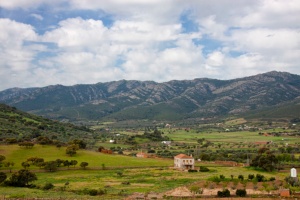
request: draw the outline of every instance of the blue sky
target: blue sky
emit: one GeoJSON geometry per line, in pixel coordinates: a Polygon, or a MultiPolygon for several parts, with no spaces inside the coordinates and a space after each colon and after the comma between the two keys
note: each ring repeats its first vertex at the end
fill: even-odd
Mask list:
{"type": "Polygon", "coordinates": [[[0,2],[0,90],[16,87],[40,87],[57,84],[67,85],[97,83],[124,79],[131,80],[153,80],[159,82],[207,77],[219,79],[230,79],[253,75],[274,70],[300,74],[300,5],[298,0],[258,0],[254,1],[244,0],[184,0],[108,0],[104,1],[88,0],[12,0],[0,2]]]}

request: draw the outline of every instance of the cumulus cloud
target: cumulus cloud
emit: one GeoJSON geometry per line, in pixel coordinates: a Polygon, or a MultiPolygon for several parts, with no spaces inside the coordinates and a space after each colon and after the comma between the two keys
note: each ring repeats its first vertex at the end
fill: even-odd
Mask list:
{"type": "Polygon", "coordinates": [[[37,27],[24,22],[18,22],[8,19],[0,19],[0,75],[4,77],[10,74],[14,74],[15,80],[3,79],[2,89],[14,86],[40,86],[58,83],[68,85],[83,83],[92,83],[123,79],[166,81],[174,79],[188,79],[204,77],[227,79],[260,73],[272,70],[287,71],[300,74],[299,68],[300,58],[300,29],[298,21],[300,17],[300,5],[297,0],[264,0],[260,1],[238,0],[213,0],[209,1],[201,0],[167,0],[163,1],[155,0],[118,0],[106,1],[82,0],[35,0],[31,1],[12,0],[8,1],[0,1],[0,7],[4,9],[26,9],[30,11],[31,17],[44,22],[50,21],[46,15],[38,15],[37,9],[45,5],[53,9],[52,13],[58,21],[51,24],[51,29],[43,27],[45,31],[39,32],[37,27]],[[93,17],[89,17],[89,11],[94,13],[93,17]]]}
{"type": "Polygon", "coordinates": [[[0,19],[0,65],[1,87],[3,88],[14,85],[15,82],[18,86],[22,86],[22,81],[27,81],[25,76],[31,68],[31,62],[35,55],[37,47],[34,47],[29,44],[31,42],[37,40],[37,36],[32,26],[7,19],[0,19]]]}

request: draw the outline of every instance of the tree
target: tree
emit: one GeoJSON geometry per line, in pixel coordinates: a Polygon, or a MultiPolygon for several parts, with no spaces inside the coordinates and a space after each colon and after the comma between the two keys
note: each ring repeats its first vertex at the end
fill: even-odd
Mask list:
{"type": "Polygon", "coordinates": [[[52,172],[57,170],[57,162],[55,161],[47,161],[49,162],[45,162],[44,169],[49,171],[52,172]]]}
{"type": "Polygon", "coordinates": [[[81,162],[80,164],[80,168],[81,166],[83,169],[87,169],[85,168],[89,165],[88,164],[87,162],[81,162]]]}
{"type": "Polygon", "coordinates": [[[71,159],[70,164],[75,167],[77,165],[78,161],[74,160],[72,160],[71,159]]]}
{"type": "Polygon", "coordinates": [[[247,193],[245,189],[237,189],[236,191],[236,195],[240,197],[245,197],[247,193]]]}
{"type": "Polygon", "coordinates": [[[244,176],[242,175],[238,175],[238,179],[242,181],[244,180],[244,176]]]}
{"type": "Polygon", "coordinates": [[[251,180],[255,177],[254,174],[249,174],[248,177],[249,180],[251,180]]]}
{"type": "Polygon", "coordinates": [[[87,144],[82,140],[76,139],[75,139],[69,143],[69,144],[73,145],[71,144],[78,145],[79,148],[81,149],[85,149],[87,144]]]}
{"type": "Polygon", "coordinates": [[[66,160],[63,162],[63,165],[68,167],[68,169],[71,164],[70,161],[66,160]]]}
{"type": "Polygon", "coordinates": [[[5,161],[4,166],[10,169],[10,174],[11,172],[11,171],[15,163],[13,162],[6,162],[5,161]]]}
{"type": "Polygon", "coordinates": [[[77,152],[75,152],[79,149],[78,145],[72,144],[73,145],[69,145],[66,149],[66,154],[70,155],[71,156],[75,155],[77,152]]]}
{"type": "Polygon", "coordinates": [[[218,197],[229,197],[230,195],[230,191],[227,189],[222,190],[224,191],[218,191],[217,193],[218,197]]]}
{"type": "Polygon", "coordinates": [[[0,162],[1,162],[6,159],[6,157],[2,155],[0,155],[0,162]]]}
{"type": "Polygon", "coordinates": [[[29,183],[33,181],[37,180],[37,179],[36,175],[28,170],[24,169],[22,169],[17,172],[13,173],[9,180],[4,183],[10,186],[23,187],[28,186],[29,183]]]}
{"type": "Polygon", "coordinates": [[[64,160],[58,159],[56,159],[57,167],[60,167],[64,162],[64,160]]]}
{"type": "Polygon", "coordinates": [[[278,160],[274,154],[267,148],[261,148],[260,150],[259,148],[258,154],[252,161],[251,166],[258,167],[263,169],[267,171],[272,171],[274,170],[276,165],[278,162],[278,160]]]}
{"type": "Polygon", "coordinates": [[[23,142],[19,143],[20,148],[21,147],[26,147],[24,148],[29,149],[33,148],[34,144],[35,143],[29,142],[23,142]]]}
{"type": "Polygon", "coordinates": [[[263,182],[265,179],[264,175],[258,174],[256,174],[256,180],[259,182],[263,182]]]}
{"type": "Polygon", "coordinates": [[[22,164],[21,164],[24,169],[26,169],[30,167],[30,164],[27,162],[22,162],[22,164]]]}
{"type": "Polygon", "coordinates": [[[4,172],[0,172],[0,183],[4,182],[6,180],[7,176],[4,172]]]}

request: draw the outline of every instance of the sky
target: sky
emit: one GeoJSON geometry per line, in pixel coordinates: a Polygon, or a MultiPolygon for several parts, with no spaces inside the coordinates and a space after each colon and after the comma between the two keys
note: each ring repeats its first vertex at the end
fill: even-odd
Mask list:
{"type": "Polygon", "coordinates": [[[172,80],[190,80],[196,78],[210,78],[226,80],[259,74],[274,70],[300,74],[300,0],[140,0],[0,0],[0,91],[15,87],[27,88],[60,84],[64,85],[89,84],[121,80],[152,80],[158,82],[164,82],[172,80]]]}

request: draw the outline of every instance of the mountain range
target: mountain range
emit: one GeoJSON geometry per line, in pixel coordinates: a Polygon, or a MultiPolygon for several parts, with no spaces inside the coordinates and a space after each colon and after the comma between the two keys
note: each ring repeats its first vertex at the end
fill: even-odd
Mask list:
{"type": "Polygon", "coordinates": [[[53,85],[44,87],[28,88],[12,88],[0,92],[0,102],[16,107],[24,111],[44,116],[50,118],[62,120],[65,119],[72,121],[87,120],[111,120],[146,119],[169,120],[180,120],[190,118],[208,118],[227,115],[237,115],[245,112],[277,107],[281,105],[289,104],[298,104],[300,95],[300,76],[284,72],[274,71],[247,77],[229,80],[222,80],[203,78],[199,78],[192,80],[174,80],[162,83],[151,81],[124,80],[92,84],[83,84],[71,86],[53,85]]]}

